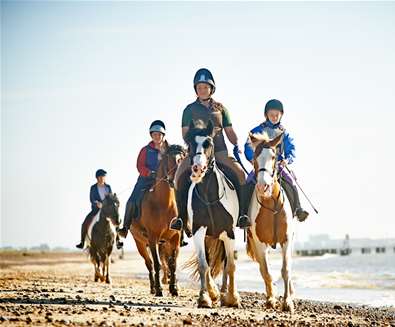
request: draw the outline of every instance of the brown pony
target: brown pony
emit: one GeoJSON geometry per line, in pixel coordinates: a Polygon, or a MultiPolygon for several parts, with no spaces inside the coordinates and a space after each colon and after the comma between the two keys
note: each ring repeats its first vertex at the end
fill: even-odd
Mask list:
{"type": "Polygon", "coordinates": [[[277,176],[276,165],[276,147],[282,140],[282,134],[271,140],[264,134],[250,134],[251,143],[254,149],[254,157],[253,162],[257,183],[252,198],[249,210],[249,214],[252,221],[252,226],[248,229],[247,246],[247,253],[251,258],[259,263],[261,273],[266,286],[266,291],[267,307],[276,308],[276,299],[273,290],[273,285],[272,278],[269,272],[267,258],[269,247],[275,248],[277,243],[281,244],[282,251],[283,263],[281,272],[284,283],[283,311],[294,312],[294,305],[292,300],[293,286],[291,279],[291,267],[293,236],[292,214],[287,215],[284,206],[284,196],[281,190],[277,176]]]}
{"type": "Polygon", "coordinates": [[[167,263],[170,278],[169,285],[169,290],[172,295],[177,296],[178,294],[176,276],[176,263],[179,250],[180,236],[180,232],[169,229],[170,220],[178,215],[173,182],[175,173],[179,162],[186,156],[184,150],[181,146],[175,145],[171,145],[162,153],[157,174],[156,182],[150,191],[146,193],[143,199],[140,219],[133,221],[131,228],[131,233],[135,241],[138,251],[145,261],[146,266],[149,272],[150,285],[151,293],[157,296],[163,296],[160,280],[160,265],[159,252],[162,258],[167,258],[167,263]],[[153,265],[154,263],[155,277],[153,273],[153,265]],[[150,251],[151,257],[147,249],[148,247],[150,251]]]}

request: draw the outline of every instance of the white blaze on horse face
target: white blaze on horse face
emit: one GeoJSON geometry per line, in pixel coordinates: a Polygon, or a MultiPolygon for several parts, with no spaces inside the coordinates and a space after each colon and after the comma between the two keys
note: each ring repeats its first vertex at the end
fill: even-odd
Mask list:
{"type": "Polygon", "coordinates": [[[196,149],[196,153],[193,159],[191,178],[193,182],[197,183],[201,182],[202,179],[207,168],[207,165],[208,159],[204,151],[203,143],[208,138],[205,136],[195,136],[195,141],[197,145],[196,149]]]}
{"type": "Polygon", "coordinates": [[[259,155],[256,159],[258,165],[257,186],[257,191],[262,195],[266,197],[271,197],[272,186],[274,181],[273,176],[273,162],[275,154],[272,148],[263,148],[259,155]]]}

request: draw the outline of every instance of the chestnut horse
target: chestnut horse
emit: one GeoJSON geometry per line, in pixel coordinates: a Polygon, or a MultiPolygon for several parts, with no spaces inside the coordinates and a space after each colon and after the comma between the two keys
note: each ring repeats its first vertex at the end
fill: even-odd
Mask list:
{"type": "Polygon", "coordinates": [[[281,190],[277,175],[277,168],[276,161],[277,157],[276,148],[282,141],[282,134],[271,140],[270,141],[266,134],[249,134],[254,151],[254,157],[253,162],[257,183],[252,198],[249,209],[249,214],[252,224],[248,231],[247,242],[247,253],[251,258],[259,263],[260,271],[266,286],[266,293],[267,307],[276,308],[276,299],[273,290],[273,285],[272,278],[269,272],[267,259],[269,247],[275,248],[277,243],[281,245],[283,262],[281,271],[284,284],[283,310],[293,312],[295,307],[292,300],[293,290],[293,286],[291,278],[291,266],[293,239],[293,221],[290,212],[287,216],[284,206],[284,196],[281,190]]]}
{"type": "Polygon", "coordinates": [[[161,268],[159,255],[160,253],[162,258],[167,258],[167,265],[169,269],[169,291],[174,296],[178,295],[176,276],[176,266],[179,250],[180,236],[180,232],[169,229],[170,221],[178,214],[177,209],[174,186],[173,182],[175,173],[179,163],[185,155],[184,149],[178,145],[171,145],[162,153],[156,178],[156,182],[149,192],[146,193],[143,199],[140,219],[134,220],[131,226],[131,233],[135,241],[138,250],[140,254],[144,259],[149,275],[151,293],[157,296],[163,296],[160,278],[160,272],[161,268]],[[153,267],[155,271],[155,277],[153,273],[153,267]]]}
{"type": "Polygon", "coordinates": [[[235,238],[234,230],[236,225],[239,209],[238,199],[236,190],[215,162],[213,137],[215,133],[211,120],[206,127],[201,123],[196,124],[192,120],[186,138],[189,147],[189,155],[191,159],[191,184],[188,195],[188,213],[189,221],[192,225],[192,231],[196,254],[185,266],[194,269],[193,276],[199,276],[201,285],[198,300],[198,307],[210,307],[220,299],[220,293],[213,279],[223,271],[223,282],[221,290],[222,294],[221,299],[222,304],[231,307],[240,307],[240,297],[235,286],[235,260],[234,256],[235,238]],[[227,282],[229,276],[229,284],[227,282]]]}

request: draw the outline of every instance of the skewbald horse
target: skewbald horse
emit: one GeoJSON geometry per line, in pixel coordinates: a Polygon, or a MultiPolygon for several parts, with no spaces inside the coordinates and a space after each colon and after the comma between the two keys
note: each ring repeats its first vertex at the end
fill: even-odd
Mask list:
{"type": "Polygon", "coordinates": [[[193,268],[195,280],[199,275],[201,284],[198,300],[198,307],[204,307],[209,308],[221,298],[222,305],[234,307],[240,307],[240,297],[236,289],[234,274],[235,274],[235,260],[234,256],[235,238],[234,230],[237,222],[239,207],[237,194],[235,189],[215,163],[213,137],[215,132],[211,120],[206,127],[200,120],[196,124],[192,121],[185,139],[189,146],[189,155],[191,162],[191,184],[188,194],[188,221],[192,226],[192,231],[196,254],[186,263],[185,267],[193,268]],[[221,295],[213,279],[223,271],[221,295]],[[227,283],[229,276],[229,285],[227,283]]]}
{"type": "Polygon", "coordinates": [[[131,233],[135,241],[138,250],[140,254],[144,259],[149,273],[150,287],[151,293],[157,296],[163,296],[160,278],[160,269],[161,271],[160,259],[167,260],[165,272],[167,278],[167,267],[169,270],[169,290],[172,296],[178,296],[176,273],[177,259],[179,251],[180,231],[169,230],[169,222],[178,215],[173,181],[175,173],[180,161],[184,158],[185,154],[184,149],[178,145],[166,146],[165,152],[161,153],[161,158],[156,178],[156,182],[149,192],[145,194],[142,204],[141,216],[139,220],[134,220],[131,227],[131,233]],[[153,273],[153,267],[155,271],[155,277],[153,273]],[[147,250],[149,247],[150,253],[147,250]]]}
{"type": "Polygon", "coordinates": [[[254,149],[254,155],[253,164],[257,182],[250,205],[249,212],[252,222],[252,226],[248,229],[247,244],[247,253],[251,258],[259,263],[260,271],[266,286],[266,293],[267,307],[276,308],[276,299],[273,290],[273,285],[272,278],[269,272],[267,259],[269,247],[275,247],[278,242],[281,245],[283,262],[281,271],[284,282],[284,294],[282,306],[282,310],[293,312],[294,308],[292,297],[294,291],[291,276],[291,266],[293,239],[293,223],[291,214],[287,215],[284,206],[284,196],[281,190],[277,175],[276,160],[276,146],[282,142],[282,134],[271,140],[270,141],[266,134],[250,134],[251,143],[254,149]]]}

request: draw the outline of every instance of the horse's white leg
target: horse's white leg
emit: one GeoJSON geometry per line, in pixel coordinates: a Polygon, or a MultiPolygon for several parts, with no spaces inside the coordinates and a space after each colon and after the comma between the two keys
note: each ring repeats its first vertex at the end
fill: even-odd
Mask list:
{"type": "Polygon", "coordinates": [[[226,254],[226,271],[229,278],[229,282],[228,289],[226,293],[223,298],[223,304],[227,306],[234,307],[240,307],[240,297],[238,293],[236,287],[235,278],[235,260],[234,256],[235,240],[229,238],[225,231],[220,236],[220,238],[224,243],[226,254]]]}
{"type": "Polygon", "coordinates": [[[291,271],[292,249],[292,238],[291,241],[288,241],[283,244],[282,249],[283,263],[281,271],[284,282],[284,292],[283,307],[283,311],[290,311],[292,314],[294,311],[294,305],[292,299],[293,287],[291,279],[291,271]]]}
{"type": "Polygon", "coordinates": [[[225,259],[224,263],[222,279],[221,293],[223,293],[227,292],[228,287],[227,286],[228,275],[226,261],[225,259]]]}
{"type": "Polygon", "coordinates": [[[198,258],[198,266],[200,278],[200,291],[198,301],[198,307],[202,307],[211,308],[212,306],[212,302],[207,290],[206,281],[206,275],[210,270],[206,259],[205,250],[205,238],[207,227],[201,226],[196,232],[193,236],[193,239],[195,247],[196,254],[198,258]]]}
{"type": "Polygon", "coordinates": [[[256,257],[259,264],[261,274],[264,280],[266,288],[266,303],[268,307],[275,308],[277,303],[274,292],[273,287],[273,283],[272,278],[269,271],[267,259],[269,249],[267,245],[254,238],[253,243],[254,244],[256,257]]]}

